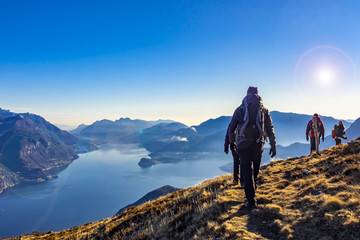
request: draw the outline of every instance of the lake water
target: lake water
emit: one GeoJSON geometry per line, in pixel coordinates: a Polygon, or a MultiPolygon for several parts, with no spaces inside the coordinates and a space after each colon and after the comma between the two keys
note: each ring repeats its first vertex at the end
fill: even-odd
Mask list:
{"type": "Polygon", "coordinates": [[[83,154],[63,171],[58,174],[59,178],[52,179],[43,183],[17,186],[7,191],[0,196],[0,237],[6,237],[20,235],[26,232],[30,233],[34,231],[58,231],[113,216],[118,210],[127,205],[134,202],[149,192],[164,185],[170,185],[180,188],[185,188],[226,173],[218,168],[232,161],[231,155],[216,155],[204,156],[195,161],[187,161],[171,164],[161,164],[145,169],[140,168],[137,164],[141,158],[147,156],[147,151],[134,145],[127,145],[115,146],[103,145],[99,151],[83,154]]]}

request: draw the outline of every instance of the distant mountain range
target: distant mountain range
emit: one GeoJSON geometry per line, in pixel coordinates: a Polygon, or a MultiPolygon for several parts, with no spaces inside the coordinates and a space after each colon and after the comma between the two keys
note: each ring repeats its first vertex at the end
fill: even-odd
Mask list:
{"type": "Polygon", "coordinates": [[[153,126],[162,123],[171,123],[174,121],[168,120],[149,121],[141,120],[132,120],[129,118],[121,118],[118,120],[114,121],[103,119],[105,120],[97,121],[89,126],[81,125],[76,129],[70,132],[78,136],[85,137],[91,140],[94,140],[100,143],[137,143],[140,141],[139,138],[142,130],[153,126]]]}
{"type": "MultiPolygon", "coordinates": [[[[155,164],[180,161],[188,158],[189,153],[203,152],[216,153],[221,153],[223,150],[223,145],[227,128],[232,117],[223,116],[218,118],[205,121],[198,126],[194,126],[186,128],[182,128],[167,135],[167,139],[172,139],[173,141],[158,140],[154,141],[142,142],[143,146],[148,149],[151,153],[148,158],[141,159],[139,165],[143,167],[148,167],[155,164]]],[[[312,117],[311,115],[298,114],[294,113],[282,113],[274,110],[271,114],[277,139],[277,147],[278,145],[277,157],[282,158],[297,156],[303,156],[309,154],[309,145],[306,141],[305,134],[306,127],[308,122],[312,117]]],[[[332,127],[340,121],[330,117],[320,116],[325,126],[326,135],[331,134],[332,127]]],[[[263,157],[263,162],[270,162],[267,148],[263,157]]],[[[351,123],[343,120],[346,127],[351,126],[351,123]]],[[[354,127],[359,122],[355,121],[353,129],[360,129],[360,127],[354,127]]],[[[349,129],[349,137],[353,131],[349,129]]],[[[354,133],[352,139],[358,136],[354,133]]],[[[320,146],[327,146],[325,143],[320,146]]],[[[333,140],[329,144],[333,145],[333,140]]]]}
{"type": "MultiPolygon", "coordinates": [[[[150,152],[149,156],[140,160],[139,165],[142,167],[149,167],[155,164],[175,162],[195,158],[197,154],[210,153],[208,154],[222,153],[224,140],[227,128],[231,118],[230,116],[222,116],[215,119],[210,119],[197,126],[193,126],[189,127],[181,123],[168,120],[149,121],[139,120],[132,120],[128,118],[122,118],[116,121],[104,120],[98,121],[88,126],[83,125],[70,132],[78,136],[85,137],[99,143],[137,143],[144,147],[150,152]]],[[[309,152],[309,143],[306,143],[305,132],[308,121],[312,119],[312,115],[272,111],[271,114],[277,139],[278,150],[277,157],[282,158],[307,155],[309,152]]],[[[320,116],[325,126],[325,132],[327,136],[324,143],[321,143],[321,148],[332,146],[334,142],[330,135],[334,125],[340,120],[332,117],[320,116]]],[[[360,123],[356,120],[352,125],[349,121],[343,120],[345,127],[349,128],[348,135],[350,140],[360,135],[355,129],[360,129],[360,123]]],[[[270,158],[266,152],[263,157],[263,162],[269,162],[270,158]]]]}
{"type": "Polygon", "coordinates": [[[0,170],[1,174],[0,183],[0,193],[5,189],[21,182],[38,182],[43,181],[54,176],[52,171],[66,166],[79,156],[76,154],[80,152],[85,152],[97,149],[96,146],[85,140],[81,140],[65,131],[61,130],[44,119],[40,116],[28,113],[18,114],[0,108],[0,170]]]}

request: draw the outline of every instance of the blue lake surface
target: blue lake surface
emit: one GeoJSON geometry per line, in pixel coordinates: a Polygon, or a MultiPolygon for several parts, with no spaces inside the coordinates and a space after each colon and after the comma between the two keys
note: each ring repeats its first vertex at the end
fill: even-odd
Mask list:
{"type": "Polygon", "coordinates": [[[135,145],[104,145],[98,150],[90,153],[80,154],[80,158],[76,160],[64,170],[58,174],[59,178],[52,179],[43,183],[27,185],[20,185],[12,188],[0,196],[0,237],[9,237],[37,231],[58,231],[113,216],[121,208],[136,201],[150,191],[165,185],[170,185],[180,188],[190,187],[209,179],[225,174],[219,167],[232,161],[231,155],[204,155],[197,160],[179,162],[172,164],[161,164],[144,169],[138,166],[139,160],[149,154],[146,150],[135,145]]]}

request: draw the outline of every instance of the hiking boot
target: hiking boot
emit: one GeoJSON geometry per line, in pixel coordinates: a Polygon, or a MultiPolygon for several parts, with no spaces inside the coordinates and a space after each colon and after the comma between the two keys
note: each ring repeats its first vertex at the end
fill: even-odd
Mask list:
{"type": "Polygon", "coordinates": [[[256,202],[252,204],[251,204],[248,202],[247,201],[244,205],[244,209],[245,208],[249,210],[253,210],[252,209],[256,208],[257,204],[256,202]]]}

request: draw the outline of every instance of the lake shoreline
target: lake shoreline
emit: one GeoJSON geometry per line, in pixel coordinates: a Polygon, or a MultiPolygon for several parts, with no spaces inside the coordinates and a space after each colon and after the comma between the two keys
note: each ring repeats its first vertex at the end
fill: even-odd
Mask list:
{"type": "Polygon", "coordinates": [[[83,154],[79,154],[79,158],[58,173],[58,177],[38,184],[24,184],[18,185],[4,192],[0,197],[0,221],[4,223],[0,227],[1,237],[18,236],[26,232],[41,231],[58,231],[113,216],[120,209],[138,200],[146,194],[165,185],[169,185],[179,188],[191,187],[208,179],[225,174],[227,174],[218,168],[231,160],[227,155],[199,155],[197,159],[157,165],[144,169],[138,166],[139,159],[150,154],[147,150],[136,145],[99,145],[99,150],[83,154]]]}

